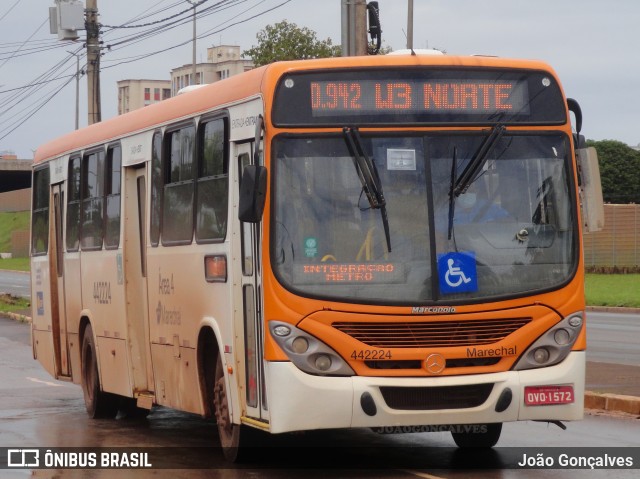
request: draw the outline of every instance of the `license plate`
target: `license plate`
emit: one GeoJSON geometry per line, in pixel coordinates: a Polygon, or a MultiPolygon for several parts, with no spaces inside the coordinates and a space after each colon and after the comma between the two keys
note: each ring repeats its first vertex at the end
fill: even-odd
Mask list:
{"type": "Polygon", "coordinates": [[[531,406],[546,405],[569,404],[574,402],[574,395],[573,386],[532,386],[528,387],[525,387],[524,396],[525,405],[531,406]]]}

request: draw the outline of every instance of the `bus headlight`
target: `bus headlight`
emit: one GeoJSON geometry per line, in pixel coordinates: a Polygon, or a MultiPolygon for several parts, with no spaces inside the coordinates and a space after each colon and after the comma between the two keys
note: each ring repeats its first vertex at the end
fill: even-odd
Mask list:
{"type": "Polygon", "coordinates": [[[514,367],[514,370],[523,370],[550,366],[559,363],[565,359],[571,350],[581,331],[584,323],[583,317],[583,313],[579,312],[568,316],[546,332],[529,347],[520,358],[514,367]]]}
{"type": "Polygon", "coordinates": [[[534,351],[533,356],[534,360],[539,364],[543,364],[547,362],[550,356],[549,352],[546,348],[542,347],[538,348],[534,351]]]}
{"type": "Polygon", "coordinates": [[[304,337],[302,336],[298,336],[293,340],[291,344],[293,351],[297,354],[303,354],[307,352],[309,347],[309,345],[308,340],[304,337]]]}
{"type": "Polygon", "coordinates": [[[559,345],[564,345],[568,344],[571,340],[571,336],[569,332],[565,329],[564,328],[560,328],[555,332],[554,337],[555,342],[559,345]]]}
{"type": "Polygon", "coordinates": [[[269,321],[269,329],[273,338],[282,349],[293,364],[303,371],[312,374],[338,376],[352,376],[356,374],[342,357],[326,344],[306,332],[287,323],[276,321],[269,321]]]}
{"type": "Polygon", "coordinates": [[[330,369],[332,364],[331,358],[325,354],[321,354],[316,357],[315,361],[315,365],[318,369],[322,371],[326,371],[330,369]]]}

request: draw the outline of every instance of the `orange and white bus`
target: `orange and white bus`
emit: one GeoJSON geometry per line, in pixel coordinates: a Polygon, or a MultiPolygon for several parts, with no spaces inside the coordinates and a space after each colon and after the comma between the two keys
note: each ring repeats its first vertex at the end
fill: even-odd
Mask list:
{"type": "Polygon", "coordinates": [[[274,63],[66,135],[39,148],[34,161],[32,231],[33,354],[54,377],[81,384],[90,416],[114,417],[120,408],[132,412],[160,405],[216,418],[222,444],[232,460],[251,427],[274,433],[332,428],[393,428],[397,426],[448,425],[458,446],[494,446],[504,422],[524,420],[558,421],[582,419],[586,348],[584,282],[576,142],[569,111],[582,123],[577,103],[566,99],[555,72],[543,62],[442,55],[393,55],[274,63]]]}

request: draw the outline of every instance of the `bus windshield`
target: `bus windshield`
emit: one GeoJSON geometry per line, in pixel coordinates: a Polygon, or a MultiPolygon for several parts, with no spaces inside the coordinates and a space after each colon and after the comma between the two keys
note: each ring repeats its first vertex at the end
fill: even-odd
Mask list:
{"type": "Polygon", "coordinates": [[[385,237],[384,217],[367,201],[366,188],[359,177],[352,152],[343,135],[281,135],[274,140],[274,185],[271,250],[272,264],[280,282],[290,290],[311,297],[382,304],[428,304],[436,301],[457,303],[538,292],[560,286],[573,275],[577,262],[576,215],[572,206],[568,139],[561,134],[503,132],[465,181],[462,190],[453,191],[490,133],[486,131],[398,135],[360,133],[362,147],[375,166],[384,195],[390,242],[385,237]]]}

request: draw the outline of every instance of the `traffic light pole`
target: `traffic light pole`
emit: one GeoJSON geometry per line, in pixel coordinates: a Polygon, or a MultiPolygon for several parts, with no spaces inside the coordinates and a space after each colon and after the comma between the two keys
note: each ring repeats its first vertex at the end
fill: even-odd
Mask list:
{"type": "Polygon", "coordinates": [[[342,24],[342,56],[360,56],[367,55],[366,6],[366,0],[342,0],[342,8],[341,12],[342,24]]]}

